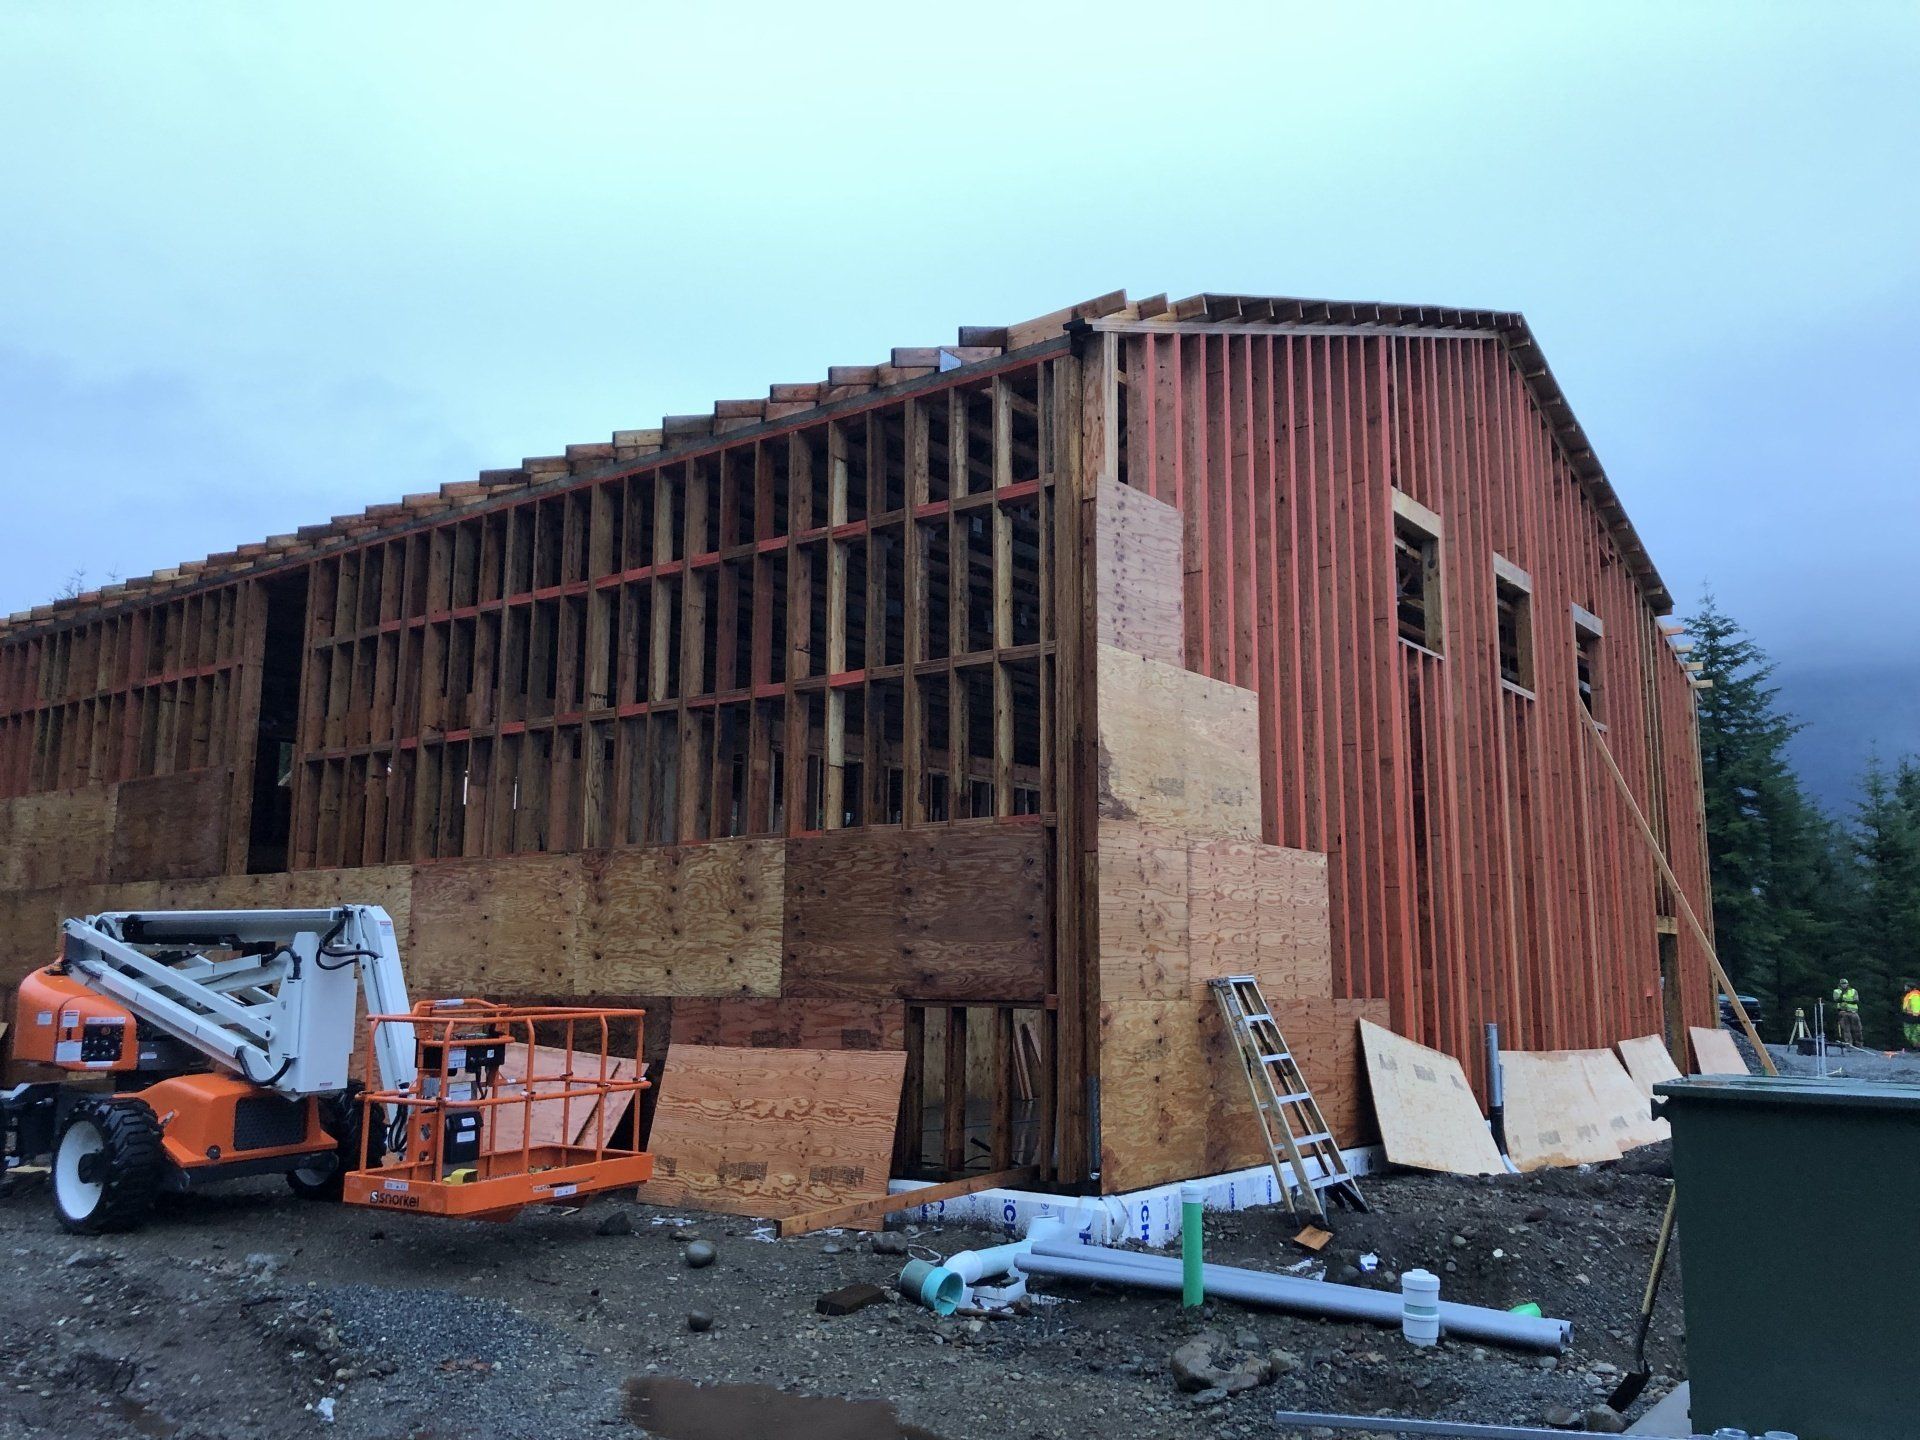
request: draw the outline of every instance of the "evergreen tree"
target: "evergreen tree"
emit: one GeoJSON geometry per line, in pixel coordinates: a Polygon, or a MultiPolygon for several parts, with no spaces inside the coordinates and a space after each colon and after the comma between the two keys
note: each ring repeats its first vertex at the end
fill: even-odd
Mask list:
{"type": "Polygon", "coordinates": [[[1862,780],[1852,839],[1858,886],[1855,930],[1864,955],[1863,974],[1854,978],[1861,991],[1866,1034],[1870,1043],[1891,1046],[1899,1044],[1896,1010],[1902,983],[1920,978],[1920,770],[1911,759],[1903,760],[1891,775],[1877,758],[1870,761],[1862,780]]]}
{"type": "Polygon", "coordinates": [[[1828,995],[1849,961],[1843,905],[1836,903],[1849,889],[1834,827],[1805,796],[1786,756],[1786,746],[1799,727],[1780,707],[1770,659],[1708,593],[1686,624],[1695,644],[1692,655],[1713,687],[1700,693],[1699,718],[1706,821],[1712,871],[1716,948],[1733,984],[1765,1001],[1772,1031],[1783,1034],[1797,1005],[1811,1011],[1814,1000],[1828,995]]]}

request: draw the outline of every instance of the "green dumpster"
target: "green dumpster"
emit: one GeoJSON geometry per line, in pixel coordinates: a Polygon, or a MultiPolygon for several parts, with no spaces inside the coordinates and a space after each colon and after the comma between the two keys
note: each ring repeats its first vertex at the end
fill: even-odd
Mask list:
{"type": "Polygon", "coordinates": [[[1673,1130],[1693,1430],[1709,1434],[1721,1427],[1792,1432],[1804,1440],[1910,1440],[1920,1433],[1920,1324],[1916,1324],[1914,1255],[1920,1244],[1920,1087],[1815,1078],[1698,1077],[1655,1085],[1673,1130]]]}

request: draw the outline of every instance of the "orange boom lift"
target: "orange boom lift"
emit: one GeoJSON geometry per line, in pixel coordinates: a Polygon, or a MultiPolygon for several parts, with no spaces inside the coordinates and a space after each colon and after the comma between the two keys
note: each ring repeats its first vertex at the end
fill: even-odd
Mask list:
{"type": "Polygon", "coordinates": [[[636,1184],[650,1178],[652,1158],[638,1148],[638,1097],[646,1087],[642,1011],[543,1007],[509,1008],[467,998],[409,1004],[392,921],[379,907],[353,905],[309,910],[115,912],[64,921],[62,956],[20,985],[13,1057],[66,1071],[67,1079],[22,1083],[0,1093],[7,1163],[48,1159],[57,1218],[72,1232],[93,1233],[138,1225],[159,1193],[265,1173],[284,1173],[297,1194],[417,1213],[507,1219],[524,1207],[636,1184]],[[364,1082],[349,1080],[358,1005],[369,1013],[364,1082]]]}

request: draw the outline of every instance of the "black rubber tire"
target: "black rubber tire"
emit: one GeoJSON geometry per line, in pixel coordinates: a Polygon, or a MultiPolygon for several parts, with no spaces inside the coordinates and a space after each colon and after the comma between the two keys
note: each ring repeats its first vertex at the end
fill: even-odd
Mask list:
{"type": "MultiPolygon", "coordinates": [[[[334,1153],[335,1163],[322,1178],[297,1169],[286,1172],[286,1181],[296,1196],[309,1200],[337,1203],[342,1199],[346,1173],[359,1164],[362,1127],[365,1111],[361,1098],[363,1087],[354,1081],[340,1098],[324,1103],[322,1125],[336,1140],[338,1148],[334,1153]]],[[[367,1156],[369,1166],[378,1165],[384,1156],[384,1137],[377,1132],[370,1139],[367,1156]]]]}
{"type": "Polygon", "coordinates": [[[52,1187],[56,1217],[70,1233],[91,1235],[134,1228],[147,1216],[164,1179],[166,1164],[160,1125],[151,1108],[139,1099],[85,1099],[74,1104],[60,1126],[53,1156],[56,1183],[52,1187]],[[91,1127],[101,1141],[95,1162],[89,1166],[99,1187],[98,1197],[85,1213],[73,1213],[63,1201],[59,1166],[70,1134],[83,1126],[91,1127]]]}

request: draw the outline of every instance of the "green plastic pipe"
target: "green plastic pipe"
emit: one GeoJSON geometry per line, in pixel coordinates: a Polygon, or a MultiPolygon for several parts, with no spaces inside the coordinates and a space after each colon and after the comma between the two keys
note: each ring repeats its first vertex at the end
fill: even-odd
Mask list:
{"type": "Polygon", "coordinates": [[[1182,1256],[1182,1304],[1184,1308],[1197,1308],[1205,1301],[1202,1221],[1204,1192],[1199,1184],[1186,1181],[1181,1188],[1182,1216],[1181,1234],[1182,1256]]]}

